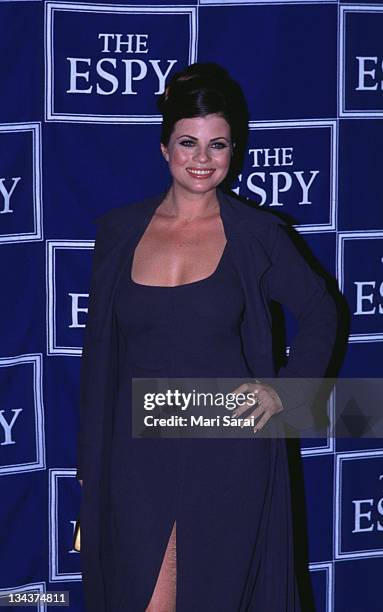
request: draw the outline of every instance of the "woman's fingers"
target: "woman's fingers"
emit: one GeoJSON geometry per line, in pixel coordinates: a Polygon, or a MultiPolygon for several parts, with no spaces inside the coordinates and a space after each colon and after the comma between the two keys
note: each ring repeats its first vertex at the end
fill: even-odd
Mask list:
{"type": "MultiPolygon", "coordinates": [[[[255,409],[251,412],[250,412],[248,416],[252,416],[256,418],[260,417],[265,411],[266,407],[265,407],[264,403],[259,400],[257,404],[255,404],[255,409]]],[[[250,406],[244,407],[239,411],[234,411],[237,413],[232,416],[239,417],[240,417],[251,408],[251,404],[250,406]]]]}
{"type": "Polygon", "coordinates": [[[250,391],[252,387],[257,386],[252,383],[243,383],[233,391],[231,392],[236,395],[250,391]]]}
{"type": "Polygon", "coordinates": [[[232,415],[236,417],[240,416],[250,408],[253,407],[257,407],[260,400],[259,392],[262,386],[261,384],[245,383],[232,392],[236,395],[242,394],[246,394],[247,400],[241,399],[243,398],[237,400],[238,406],[233,410],[232,415]]]}
{"type": "Polygon", "coordinates": [[[283,405],[277,393],[270,385],[246,383],[239,387],[240,392],[251,391],[255,402],[247,401],[238,407],[233,411],[232,416],[236,418],[239,417],[249,409],[252,405],[257,404],[255,409],[246,417],[248,418],[253,417],[253,419],[261,417],[254,430],[254,432],[263,428],[269,419],[275,414],[283,410],[283,405]]]}

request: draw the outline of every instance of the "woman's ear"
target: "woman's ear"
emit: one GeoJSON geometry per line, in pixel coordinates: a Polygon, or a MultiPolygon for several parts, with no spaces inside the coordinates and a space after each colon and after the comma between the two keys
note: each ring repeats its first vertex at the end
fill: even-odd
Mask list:
{"type": "Polygon", "coordinates": [[[166,161],[169,161],[169,158],[167,148],[163,143],[160,143],[161,150],[164,157],[166,161]]]}

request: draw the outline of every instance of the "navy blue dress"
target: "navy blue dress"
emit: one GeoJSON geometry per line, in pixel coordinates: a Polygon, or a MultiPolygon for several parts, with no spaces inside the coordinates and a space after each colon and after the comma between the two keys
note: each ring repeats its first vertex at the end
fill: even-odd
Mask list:
{"type": "Polygon", "coordinates": [[[241,325],[246,302],[227,242],[215,272],[205,279],[172,287],[142,285],[131,280],[131,258],[121,276],[115,298],[115,311],[119,332],[119,396],[115,411],[110,478],[112,528],[109,551],[102,560],[109,612],[144,612],[153,592],[171,531],[175,520],[177,531],[177,612],[300,612],[294,571],[289,479],[285,440],[264,438],[144,439],[132,438],[131,399],[131,377],[235,377],[254,380],[242,352],[241,325]]]}

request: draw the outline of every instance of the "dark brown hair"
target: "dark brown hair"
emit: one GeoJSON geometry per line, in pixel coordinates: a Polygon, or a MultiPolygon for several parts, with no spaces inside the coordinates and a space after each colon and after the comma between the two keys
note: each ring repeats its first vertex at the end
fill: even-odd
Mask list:
{"type": "Polygon", "coordinates": [[[212,61],[204,63],[194,63],[182,71],[173,74],[167,82],[164,92],[158,98],[157,105],[163,117],[161,136],[161,142],[167,146],[175,124],[178,120],[186,118],[201,117],[214,113],[218,114],[225,118],[231,129],[231,137],[235,150],[230,175],[238,170],[237,166],[241,163],[248,132],[248,111],[246,102],[239,84],[233,80],[226,69],[212,61]]]}

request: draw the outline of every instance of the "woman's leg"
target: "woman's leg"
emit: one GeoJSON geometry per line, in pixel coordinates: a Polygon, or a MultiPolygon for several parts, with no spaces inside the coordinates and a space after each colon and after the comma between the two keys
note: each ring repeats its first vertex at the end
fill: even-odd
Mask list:
{"type": "Polygon", "coordinates": [[[173,527],[162,563],[154,591],[148,606],[145,612],[176,612],[176,522],[174,522],[173,527]]]}

